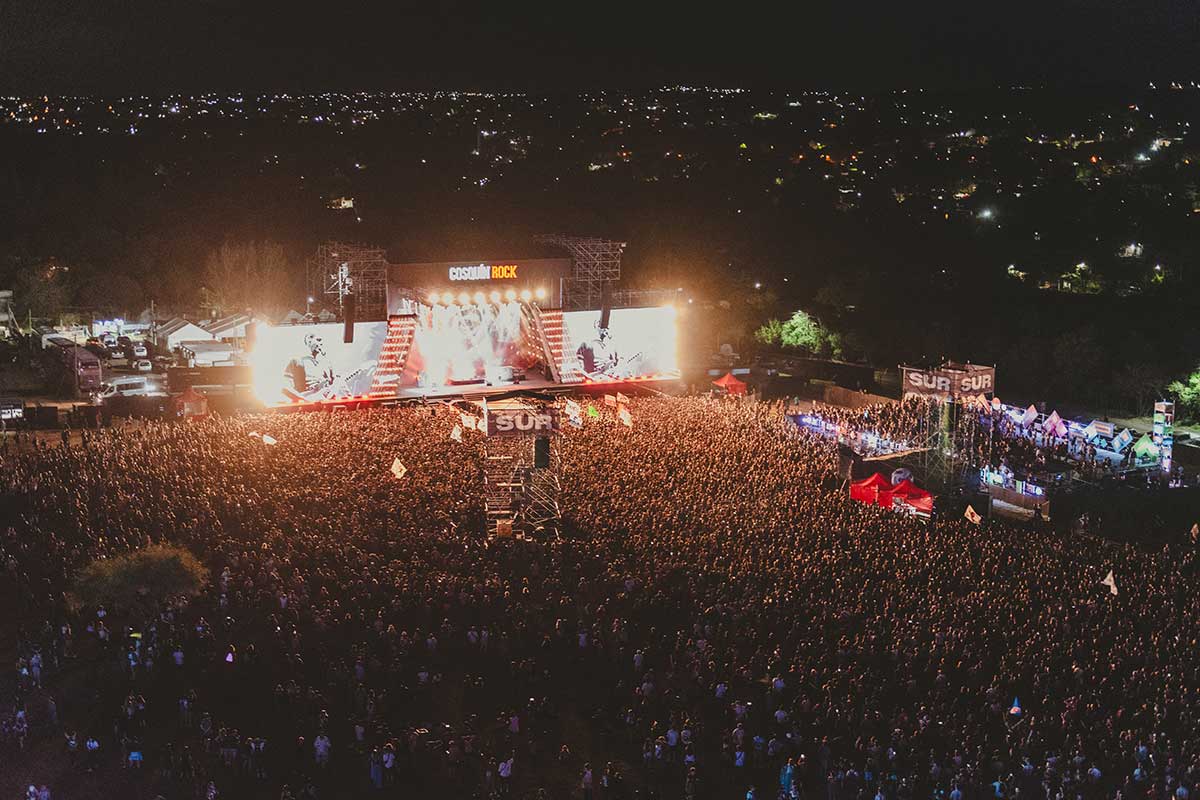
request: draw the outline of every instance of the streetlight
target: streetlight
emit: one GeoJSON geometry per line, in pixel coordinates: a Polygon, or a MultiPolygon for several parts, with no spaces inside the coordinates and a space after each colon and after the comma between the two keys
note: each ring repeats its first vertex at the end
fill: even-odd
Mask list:
{"type": "Polygon", "coordinates": [[[306,314],[311,314],[311,305],[315,302],[315,298],[309,295],[307,298],[306,310],[306,314]]]}

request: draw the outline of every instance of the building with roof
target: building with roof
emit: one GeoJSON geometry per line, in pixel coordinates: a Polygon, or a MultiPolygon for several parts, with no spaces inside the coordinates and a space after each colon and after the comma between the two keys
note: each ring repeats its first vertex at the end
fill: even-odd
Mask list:
{"type": "Polygon", "coordinates": [[[156,349],[161,352],[174,352],[183,342],[213,340],[212,334],[203,327],[196,323],[180,317],[176,317],[157,327],[154,333],[154,341],[156,349]]]}

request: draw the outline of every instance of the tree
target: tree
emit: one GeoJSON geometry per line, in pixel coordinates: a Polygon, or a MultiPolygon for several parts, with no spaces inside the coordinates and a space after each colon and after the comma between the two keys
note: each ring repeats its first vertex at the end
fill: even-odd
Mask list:
{"type": "Polygon", "coordinates": [[[1123,401],[1135,415],[1141,415],[1151,407],[1155,399],[1161,397],[1166,381],[1158,366],[1139,362],[1131,362],[1123,365],[1115,371],[1112,378],[1114,387],[1123,401]]]}
{"type": "Polygon", "coordinates": [[[755,330],[753,335],[754,339],[762,344],[770,346],[778,346],[781,342],[783,327],[783,323],[777,319],[771,319],[755,330]]]}
{"type": "Polygon", "coordinates": [[[71,294],[69,283],[70,268],[54,258],[42,260],[23,262],[15,266],[10,279],[17,313],[22,318],[29,316],[51,320],[57,324],[59,318],[64,312],[69,302],[71,294]]]}
{"type": "Polygon", "coordinates": [[[1057,337],[1052,348],[1052,359],[1056,372],[1055,378],[1058,390],[1066,396],[1083,399],[1088,402],[1096,401],[1096,388],[1105,385],[1103,370],[1105,363],[1105,351],[1100,341],[1098,328],[1090,324],[1067,332],[1057,337]]]}
{"type": "Polygon", "coordinates": [[[782,323],[780,335],[782,344],[786,347],[802,349],[814,354],[828,354],[830,347],[829,337],[818,321],[802,310],[797,310],[788,320],[782,323]]]}
{"type": "Polygon", "coordinates": [[[286,310],[292,291],[293,278],[282,245],[265,241],[240,243],[226,242],[208,256],[205,268],[204,279],[213,306],[220,316],[251,309],[257,312],[278,316],[286,310]]]}
{"type": "Polygon", "coordinates": [[[1168,385],[1167,390],[1176,397],[1177,403],[1188,418],[1193,419],[1200,417],[1200,369],[1193,372],[1182,381],[1176,380],[1168,385]]]}
{"type": "Polygon", "coordinates": [[[74,595],[78,602],[91,606],[102,605],[138,616],[151,615],[163,600],[181,595],[196,596],[207,582],[209,573],[189,550],[169,545],[156,545],[147,547],[117,557],[96,560],[84,568],[77,577],[74,595]]]}

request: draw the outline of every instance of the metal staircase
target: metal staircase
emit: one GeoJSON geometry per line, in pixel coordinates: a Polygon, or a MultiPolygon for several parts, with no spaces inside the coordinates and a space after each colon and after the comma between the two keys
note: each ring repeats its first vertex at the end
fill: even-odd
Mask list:
{"type": "Polygon", "coordinates": [[[578,383],[582,381],[582,375],[579,370],[573,344],[563,323],[563,312],[559,310],[540,310],[539,314],[541,330],[546,343],[547,355],[554,365],[554,370],[557,375],[556,380],[561,383],[578,383]]]}
{"type": "Polygon", "coordinates": [[[416,327],[416,317],[412,315],[389,317],[386,337],[381,349],[369,397],[390,397],[397,395],[408,355],[411,349],[416,327]]]}
{"type": "MultiPolygon", "coordinates": [[[[543,313],[535,304],[522,304],[523,311],[530,335],[536,337],[536,348],[531,346],[529,351],[539,353],[546,366],[546,377],[553,382],[560,382],[560,357],[556,357],[547,338],[543,318],[543,313]]],[[[558,312],[559,327],[561,330],[561,312],[558,312]]]]}

